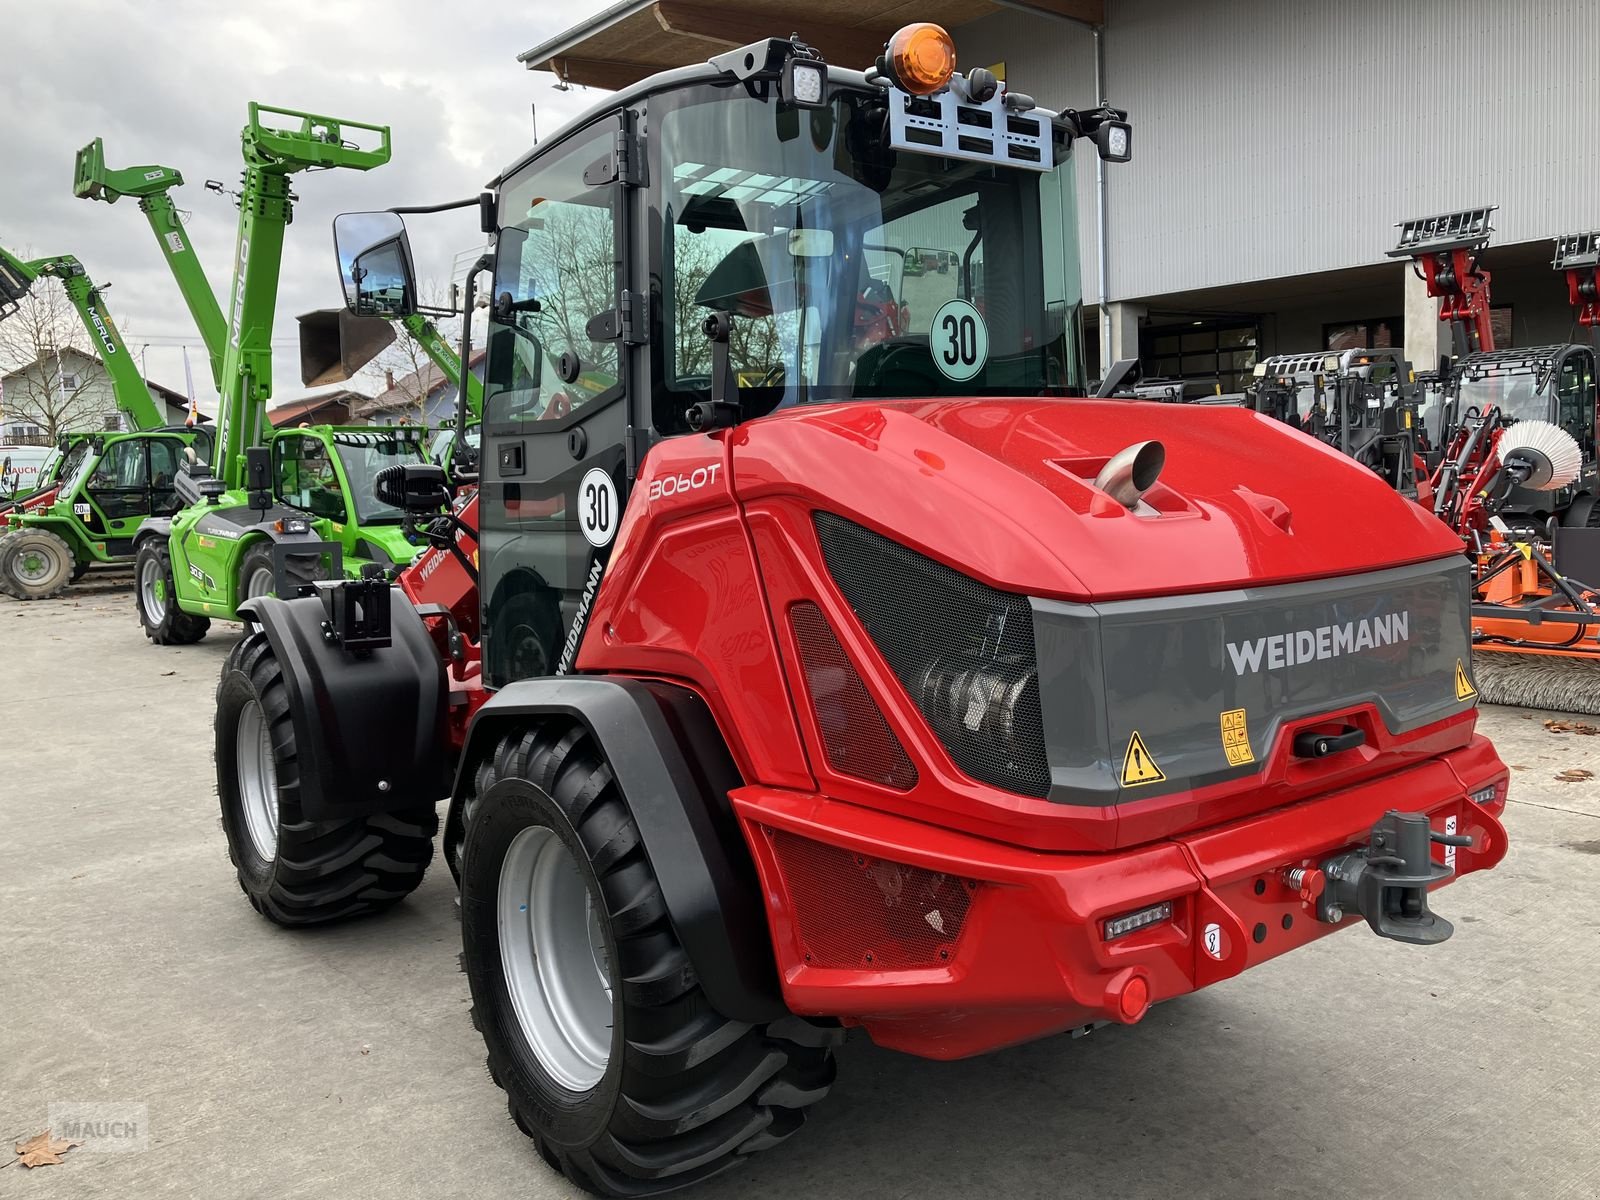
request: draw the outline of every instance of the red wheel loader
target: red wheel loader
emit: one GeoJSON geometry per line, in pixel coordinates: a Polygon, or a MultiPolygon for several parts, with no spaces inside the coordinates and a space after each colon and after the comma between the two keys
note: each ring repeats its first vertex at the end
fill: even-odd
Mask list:
{"type": "MultiPolygon", "coordinates": [[[[1082,139],[1112,161],[1129,158],[1131,131],[1121,111],[1048,112],[980,70],[960,75],[942,29],[903,29],[868,72],[836,67],[796,40],[762,41],[622,90],[507,169],[484,202],[496,242],[474,561],[485,690],[458,747],[451,738],[450,660],[428,629],[445,620],[381,578],[315,584],[313,595],[249,603],[257,627],[228,659],[218,688],[217,763],[224,826],[243,891],[268,919],[293,926],[369,913],[403,898],[428,866],[440,798],[459,837],[463,960],[493,1079],[547,1164],[594,1194],[636,1197],[695,1183],[786,1140],[833,1082],[832,1049],[851,1027],[904,1052],[943,1060],[1120,1021],[1351,926],[1423,946],[1451,936],[1433,892],[1503,858],[1507,770],[1475,726],[1469,639],[1469,567],[1454,533],[1349,458],[1252,411],[1084,400],[1071,154],[1082,139]],[[950,270],[921,273],[894,329],[863,339],[858,308],[883,257],[933,247],[950,270]]],[[[405,466],[382,486],[437,513],[439,469],[405,466]]],[[[340,250],[412,295],[403,245],[340,250]]]]}

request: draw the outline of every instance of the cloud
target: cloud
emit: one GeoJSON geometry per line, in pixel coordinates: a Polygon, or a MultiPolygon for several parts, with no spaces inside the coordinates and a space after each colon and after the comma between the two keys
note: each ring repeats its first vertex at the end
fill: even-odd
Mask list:
{"type": "MultiPolygon", "coordinates": [[[[187,229],[219,298],[229,294],[238,214],[230,198],[204,190],[209,178],[236,190],[241,170],[239,136],[249,101],[392,126],[393,161],[367,174],[345,170],[295,175],[296,208],[285,242],[274,334],[275,394],[299,390],[295,314],[340,302],[329,228],[338,211],[433,203],[470,196],[531,144],[530,104],[537,103],[539,129],[546,134],[599,99],[594,93],[554,91],[552,75],[525,71],[514,56],[602,8],[604,0],[522,6],[443,4],[421,0],[259,0],[248,8],[226,9],[207,0],[58,0],[53,4],[6,6],[7,68],[0,83],[0,244],[16,252],[76,254],[107,291],[107,300],[133,351],[145,354],[150,378],[183,389],[185,343],[203,408],[215,405],[199,337],[135,201],[96,205],[71,196],[74,152],[96,136],[104,137],[107,163],[114,168],[150,163],[177,167],[186,180],[172,197],[187,214],[187,229]]],[[[482,245],[474,209],[459,213],[408,218],[418,270],[425,279],[446,280],[454,256],[482,245]]]]}

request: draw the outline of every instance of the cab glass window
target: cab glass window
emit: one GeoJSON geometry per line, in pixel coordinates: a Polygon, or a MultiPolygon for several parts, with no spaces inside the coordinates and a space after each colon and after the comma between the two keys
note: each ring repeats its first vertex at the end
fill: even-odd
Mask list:
{"type": "Polygon", "coordinates": [[[285,503],[316,516],[343,522],[346,518],[343,494],[335,467],[325,444],[318,438],[296,435],[280,436],[274,439],[272,446],[276,495],[285,503]]]}
{"type": "Polygon", "coordinates": [[[584,183],[584,170],[613,146],[616,122],[605,121],[508,181],[502,190],[485,387],[485,419],[493,426],[521,427],[533,422],[558,420],[585,406],[620,395],[619,341],[591,338],[590,321],[616,309],[619,272],[613,204],[619,189],[609,184],[590,186],[584,183]]]}

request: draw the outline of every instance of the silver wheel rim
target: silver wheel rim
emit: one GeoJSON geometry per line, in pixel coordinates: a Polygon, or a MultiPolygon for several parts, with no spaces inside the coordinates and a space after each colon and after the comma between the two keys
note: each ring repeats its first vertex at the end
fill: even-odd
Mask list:
{"type": "Polygon", "coordinates": [[[246,582],[245,597],[250,599],[274,594],[274,585],[273,574],[270,568],[264,567],[259,567],[250,573],[246,582]]]}
{"type": "Polygon", "coordinates": [[[11,562],[11,572],[20,583],[30,586],[36,586],[48,580],[59,571],[59,561],[53,547],[41,545],[31,545],[23,547],[13,554],[11,562]]]}
{"type": "Polygon", "coordinates": [[[139,579],[139,592],[142,604],[151,625],[158,626],[162,624],[166,613],[165,583],[158,561],[153,557],[147,557],[140,568],[139,579]]]}
{"type": "Polygon", "coordinates": [[[278,812],[275,765],[268,726],[258,700],[249,700],[239,714],[236,735],[236,774],[247,834],[256,853],[263,861],[270,862],[275,858],[278,835],[278,812]]]}
{"type": "Polygon", "coordinates": [[[612,1041],[612,984],[598,912],[573,856],[553,830],[536,826],[520,831],[506,851],[498,886],[497,921],[501,959],[517,1023],[542,1065],[561,1086],[575,1093],[595,1088],[606,1072],[612,1041]]]}

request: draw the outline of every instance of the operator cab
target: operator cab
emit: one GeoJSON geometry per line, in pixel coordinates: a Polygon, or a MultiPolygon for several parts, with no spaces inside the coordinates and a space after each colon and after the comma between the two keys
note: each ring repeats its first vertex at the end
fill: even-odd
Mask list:
{"type": "Polygon", "coordinates": [[[1551,493],[1515,488],[1501,511],[1508,516],[1544,519],[1569,509],[1576,515],[1588,517],[1588,505],[1580,515],[1572,502],[1579,496],[1595,494],[1597,481],[1596,432],[1596,356],[1592,346],[1572,344],[1472,353],[1456,362],[1449,383],[1445,421],[1449,427],[1478,420],[1494,409],[1508,425],[1525,419],[1552,423],[1571,435],[1582,455],[1581,471],[1571,485],[1551,493]]]}
{"type": "MultiPolygon", "coordinates": [[[[1130,158],[1131,128],[1118,110],[1053,113],[1002,87],[987,70],[955,75],[953,43],[936,25],[902,29],[874,68],[864,73],[829,66],[801,42],[772,39],[649,79],[614,96],[509,169],[494,186],[495,246],[484,397],[480,506],[485,680],[492,686],[569,667],[641,459],[657,439],[750,421],[793,406],[892,398],[1084,395],[1080,272],[1072,154],[1075,139],[1089,136],[1110,161],[1130,158]]],[[[415,281],[402,234],[385,228],[368,245],[352,238],[338,250],[348,301],[356,313],[394,317],[415,301],[415,281]]]]}

